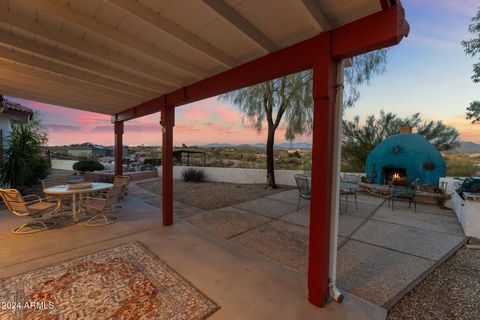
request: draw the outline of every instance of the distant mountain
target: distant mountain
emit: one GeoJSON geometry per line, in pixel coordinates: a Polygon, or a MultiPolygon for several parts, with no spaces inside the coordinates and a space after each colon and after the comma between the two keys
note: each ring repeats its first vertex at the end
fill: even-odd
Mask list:
{"type": "Polygon", "coordinates": [[[456,150],[455,148],[455,152],[460,153],[480,153],[480,144],[468,141],[462,141],[461,143],[460,141],[460,145],[456,150]]]}
{"type": "MultiPolygon", "coordinates": [[[[199,145],[199,147],[208,148],[232,148],[247,149],[251,148],[256,149],[265,149],[266,147],[265,143],[247,144],[233,145],[233,144],[211,143],[212,144],[199,145]]],[[[301,142],[295,142],[293,143],[283,143],[277,144],[276,143],[275,148],[289,149],[311,149],[311,143],[301,142]]]]}

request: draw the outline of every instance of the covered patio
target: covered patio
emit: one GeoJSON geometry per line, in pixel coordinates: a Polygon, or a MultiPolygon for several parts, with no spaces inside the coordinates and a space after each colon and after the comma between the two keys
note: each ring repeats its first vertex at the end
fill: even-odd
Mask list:
{"type": "MultiPolygon", "coordinates": [[[[162,223],[165,227],[150,228],[142,237],[151,246],[165,248],[163,260],[174,259],[183,240],[186,249],[194,232],[182,224],[174,226],[173,179],[173,134],[176,107],[251,85],[308,69],[313,69],[314,118],[312,162],[312,197],[310,210],[308,276],[307,288],[293,281],[293,293],[308,289],[308,301],[321,308],[328,301],[334,288],[336,249],[333,244],[337,236],[334,226],[338,213],[337,189],[338,126],[341,105],[336,93],[342,86],[343,61],[356,55],[398,44],[410,30],[401,3],[395,0],[333,1],[318,2],[309,0],[285,2],[279,7],[275,1],[236,1],[206,0],[197,2],[155,1],[134,2],[120,0],[77,2],[24,0],[0,2],[0,93],[6,95],[111,115],[114,128],[116,153],[115,174],[122,174],[122,144],[125,121],[161,111],[162,141],[162,223]]],[[[221,248],[225,253],[235,249],[216,244],[202,246],[203,256],[221,248]]],[[[267,262],[265,272],[258,275],[260,283],[270,277],[267,262]]],[[[184,269],[177,271],[182,274],[194,271],[186,267],[193,261],[185,261],[184,269]]],[[[74,255],[78,254],[68,246],[58,251],[74,255]]],[[[234,258],[230,267],[240,268],[243,262],[234,258]]],[[[273,290],[271,300],[279,299],[279,294],[273,290]]],[[[265,294],[259,288],[250,288],[259,295],[265,294]]],[[[256,263],[245,264],[246,268],[257,267],[256,263]]],[[[288,291],[288,284],[276,289],[288,291]]],[[[302,311],[315,313],[309,306],[302,311]]],[[[282,284],[281,276],[272,281],[282,284]]],[[[209,278],[211,282],[228,280],[209,278]]],[[[203,278],[208,279],[208,273],[201,273],[203,278]]],[[[328,310],[336,310],[339,306],[331,306],[328,310]]],[[[297,318],[306,318],[293,311],[297,318]]]]}

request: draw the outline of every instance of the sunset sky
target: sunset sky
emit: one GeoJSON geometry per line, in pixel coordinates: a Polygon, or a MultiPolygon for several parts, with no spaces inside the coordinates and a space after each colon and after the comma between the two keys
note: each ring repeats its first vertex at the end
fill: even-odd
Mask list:
{"type": "MultiPolygon", "coordinates": [[[[369,86],[361,87],[361,98],[355,108],[347,110],[345,116],[348,120],[359,114],[361,118],[372,113],[378,114],[380,110],[391,111],[403,116],[408,116],[419,111],[426,120],[440,120],[459,129],[461,140],[480,143],[480,125],[473,125],[465,119],[465,109],[471,101],[480,99],[480,85],[471,81],[473,59],[464,54],[460,41],[471,36],[467,29],[479,6],[479,0],[402,0],[411,28],[410,36],[397,46],[389,49],[386,74],[376,77],[369,86]]],[[[177,108],[174,141],[176,145],[184,143],[188,145],[212,143],[230,143],[234,144],[266,142],[265,134],[257,135],[256,131],[241,121],[241,114],[232,106],[219,101],[215,97],[206,100],[177,108]]],[[[43,123],[49,132],[49,145],[59,145],[88,142],[106,145],[113,145],[113,127],[108,116],[8,97],[10,99],[40,111],[43,123]]],[[[126,122],[124,141],[126,145],[161,145],[161,133],[158,114],[126,122]]],[[[276,143],[284,142],[284,130],[279,128],[276,143]]],[[[309,141],[309,137],[301,137],[296,141],[309,141]]]]}

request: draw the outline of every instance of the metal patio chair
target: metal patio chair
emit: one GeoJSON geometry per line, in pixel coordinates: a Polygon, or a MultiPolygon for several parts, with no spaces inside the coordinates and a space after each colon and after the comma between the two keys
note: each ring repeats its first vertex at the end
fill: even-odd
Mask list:
{"type": "Polygon", "coordinates": [[[310,188],[310,184],[309,179],[305,175],[299,174],[295,174],[294,176],[297,186],[299,194],[299,196],[297,206],[297,211],[299,210],[300,200],[302,199],[310,201],[311,193],[310,188]]]}
{"type": "Polygon", "coordinates": [[[394,202],[397,198],[397,200],[403,200],[409,202],[409,207],[410,209],[413,202],[414,207],[414,211],[416,214],[416,195],[418,183],[418,178],[410,187],[400,186],[394,183],[390,185],[389,192],[390,192],[388,200],[388,207],[391,203],[392,212],[394,209],[394,202]]]}
{"type": "Polygon", "coordinates": [[[122,195],[122,199],[125,197],[128,191],[127,189],[130,181],[130,176],[124,175],[116,175],[114,178],[113,184],[115,185],[119,185],[123,184],[124,185],[124,189],[122,195]]]}
{"type": "Polygon", "coordinates": [[[29,218],[30,220],[20,226],[13,229],[11,233],[18,234],[26,234],[38,232],[50,229],[55,227],[56,223],[47,219],[42,219],[42,217],[48,214],[51,216],[56,214],[60,208],[61,204],[59,199],[54,200],[50,198],[42,198],[36,195],[31,195],[23,197],[19,191],[15,189],[0,189],[0,195],[10,212],[20,217],[29,218]],[[27,198],[35,198],[34,200],[26,201],[27,198]]]}
{"type": "Polygon", "coordinates": [[[343,174],[340,178],[340,197],[344,196],[346,204],[345,205],[345,212],[347,211],[348,207],[348,197],[352,195],[354,196],[355,200],[356,209],[358,209],[357,192],[358,182],[359,184],[360,179],[359,175],[355,174],[343,174]]]}
{"type": "Polygon", "coordinates": [[[118,221],[120,218],[113,213],[119,210],[118,204],[122,197],[123,191],[125,187],[125,184],[114,184],[107,193],[105,197],[101,196],[97,197],[91,197],[91,196],[83,198],[80,205],[86,212],[93,211],[94,215],[89,220],[85,222],[85,225],[90,226],[101,226],[114,223],[118,221]]]}

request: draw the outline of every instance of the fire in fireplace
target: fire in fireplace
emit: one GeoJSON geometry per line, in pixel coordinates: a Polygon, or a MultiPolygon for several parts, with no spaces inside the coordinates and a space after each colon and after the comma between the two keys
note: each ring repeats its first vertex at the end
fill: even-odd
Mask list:
{"type": "Polygon", "coordinates": [[[395,168],[385,167],[383,168],[384,178],[384,184],[388,185],[394,183],[398,185],[405,185],[407,184],[407,180],[406,169],[404,168],[395,168]]]}

